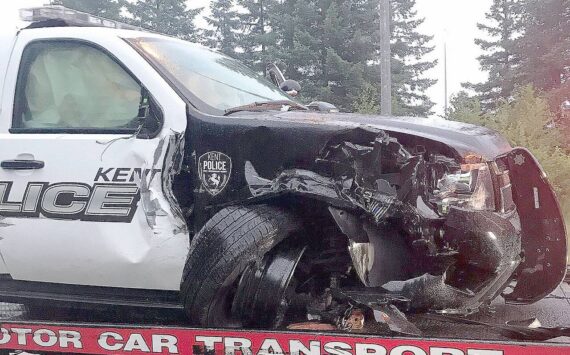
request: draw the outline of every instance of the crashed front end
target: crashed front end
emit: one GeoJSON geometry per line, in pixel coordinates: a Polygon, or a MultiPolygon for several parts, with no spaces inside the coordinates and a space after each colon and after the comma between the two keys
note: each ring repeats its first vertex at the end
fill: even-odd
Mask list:
{"type": "Polygon", "coordinates": [[[260,176],[251,162],[245,163],[245,176],[254,200],[287,194],[324,201],[339,229],[349,240],[349,251],[353,267],[364,288],[342,292],[353,303],[367,304],[366,295],[380,294],[386,303],[405,303],[410,310],[463,314],[473,313],[502,293],[508,302],[523,304],[538,301],[556,288],[564,277],[566,266],[566,242],[564,225],[555,195],[542,170],[532,155],[526,149],[516,149],[489,161],[475,154],[466,155],[462,161],[438,154],[430,153],[424,146],[406,147],[382,130],[370,128],[359,128],[339,135],[329,141],[316,160],[314,170],[290,169],[271,179],[260,176]]]}

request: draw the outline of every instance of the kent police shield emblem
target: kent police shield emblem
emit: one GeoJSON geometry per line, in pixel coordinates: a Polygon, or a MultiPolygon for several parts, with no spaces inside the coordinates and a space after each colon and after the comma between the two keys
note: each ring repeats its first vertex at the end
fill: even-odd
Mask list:
{"type": "Polygon", "coordinates": [[[228,183],[231,175],[232,165],[231,158],[225,154],[220,152],[213,151],[203,154],[198,161],[198,170],[200,179],[203,187],[207,192],[213,196],[215,196],[222,192],[228,183]]]}

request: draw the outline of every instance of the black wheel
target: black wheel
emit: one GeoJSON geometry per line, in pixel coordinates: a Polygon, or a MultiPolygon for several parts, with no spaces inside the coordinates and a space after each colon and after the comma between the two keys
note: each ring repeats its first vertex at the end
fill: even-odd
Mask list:
{"type": "Polygon", "coordinates": [[[237,327],[241,325],[238,320],[232,320],[232,303],[240,276],[247,267],[253,263],[261,263],[263,256],[280,242],[301,230],[299,219],[281,208],[264,205],[226,207],[211,218],[193,240],[183,274],[181,293],[186,312],[192,323],[203,326],[216,327],[237,327]]]}

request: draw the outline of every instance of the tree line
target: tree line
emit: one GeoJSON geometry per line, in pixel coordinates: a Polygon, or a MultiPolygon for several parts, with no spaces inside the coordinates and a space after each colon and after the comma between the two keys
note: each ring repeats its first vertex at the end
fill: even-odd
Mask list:
{"type": "MultiPolygon", "coordinates": [[[[139,0],[135,2],[123,0],[58,0],[59,4],[96,15],[123,21],[158,32],[201,43],[242,61],[260,73],[264,73],[267,62],[274,62],[282,69],[288,78],[299,81],[303,86],[302,97],[306,101],[315,100],[331,102],[344,111],[352,111],[364,113],[379,113],[380,83],[379,49],[380,29],[379,0],[211,0],[205,28],[196,28],[195,19],[205,9],[188,9],[186,0],[139,0]]],[[[429,44],[433,37],[421,33],[418,28],[424,20],[415,11],[415,0],[392,0],[392,46],[393,109],[394,115],[429,116],[434,104],[425,93],[436,81],[426,77],[426,71],[434,67],[436,62],[425,58],[434,48],[429,44]]]]}

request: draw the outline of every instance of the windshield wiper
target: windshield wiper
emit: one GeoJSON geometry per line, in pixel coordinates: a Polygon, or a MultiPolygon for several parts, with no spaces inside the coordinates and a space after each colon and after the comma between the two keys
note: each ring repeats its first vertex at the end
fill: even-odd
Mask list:
{"type": "Polygon", "coordinates": [[[230,115],[230,114],[243,111],[260,111],[275,110],[279,110],[286,106],[290,109],[305,110],[310,110],[305,106],[290,100],[276,100],[274,101],[255,102],[250,104],[235,107],[231,108],[225,110],[224,116],[230,115]]]}

